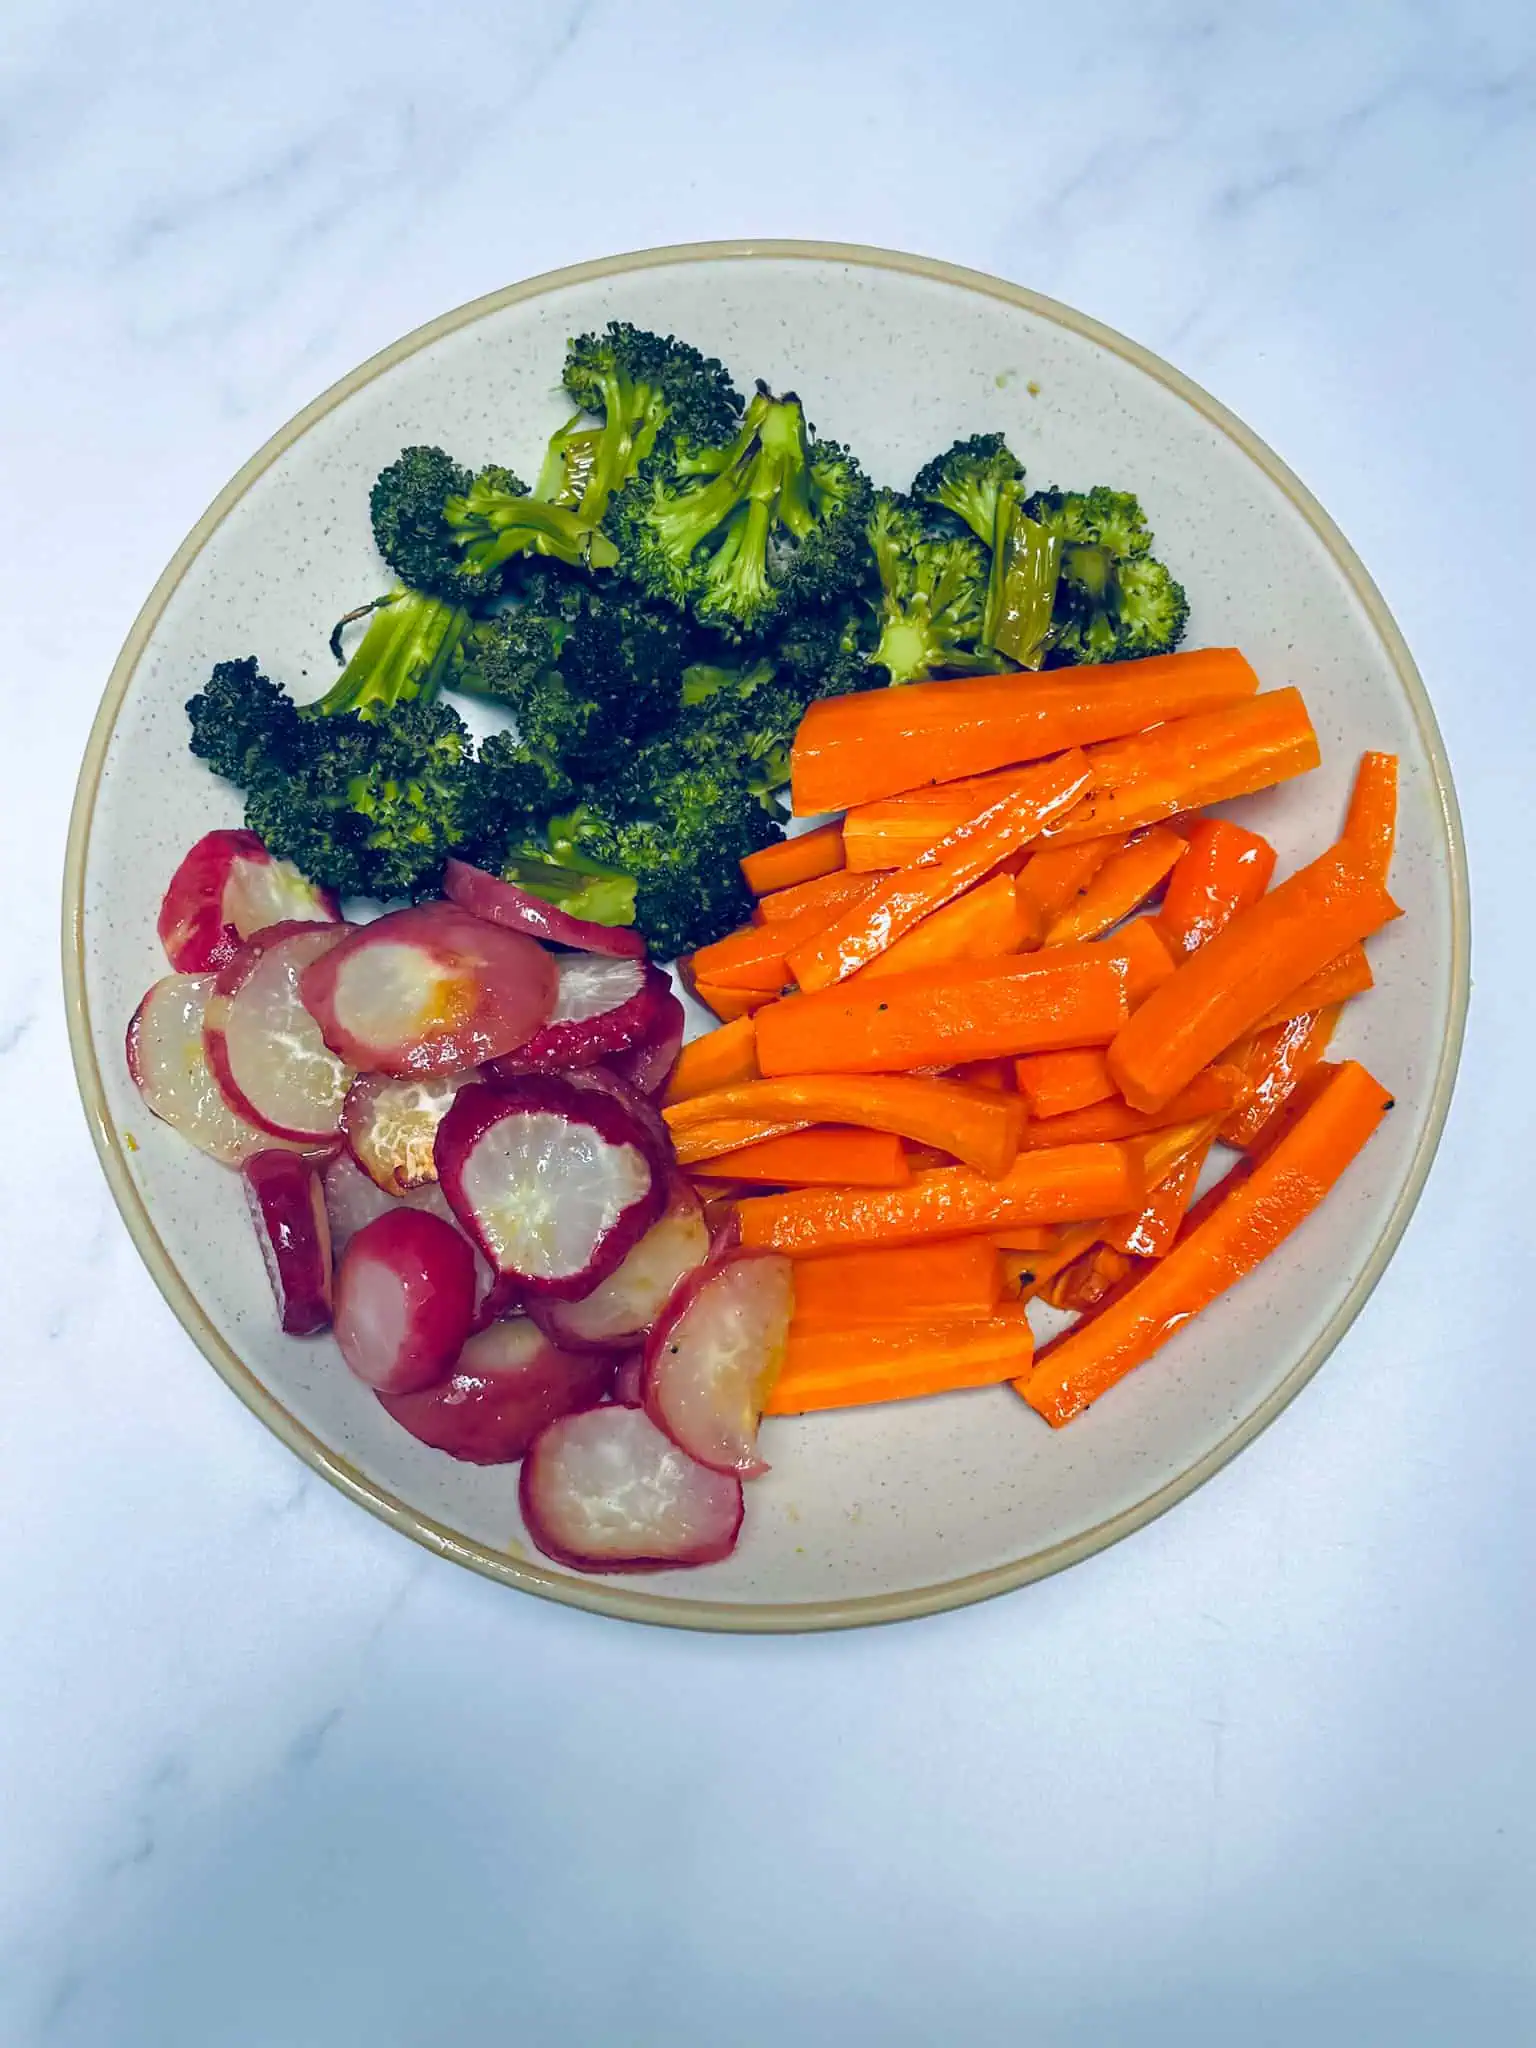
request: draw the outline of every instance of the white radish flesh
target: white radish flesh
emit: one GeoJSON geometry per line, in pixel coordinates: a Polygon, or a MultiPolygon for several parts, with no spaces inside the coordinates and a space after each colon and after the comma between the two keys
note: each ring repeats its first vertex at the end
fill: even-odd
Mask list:
{"type": "Polygon", "coordinates": [[[357,1377],[380,1392],[407,1393],[445,1379],[470,1330],[475,1294],[474,1263],[470,1246],[457,1230],[433,1215],[402,1206],[366,1225],[350,1241],[337,1274],[334,1309],[335,1334],[345,1362],[357,1377]]]}
{"type": "Polygon", "coordinates": [[[611,1362],[595,1355],[563,1352],[533,1322],[520,1318],[497,1323],[466,1341],[447,1380],[419,1392],[378,1396],[390,1415],[420,1441],[461,1460],[479,1464],[511,1463],[522,1457],[540,1431],[560,1416],[595,1405],[606,1393],[613,1370],[611,1362]]]}
{"type": "Polygon", "coordinates": [[[342,1109],[354,1071],[330,1051],[300,997],[301,977],[324,955],[343,943],[350,928],[342,925],[290,924],[270,927],[249,940],[238,955],[221,970],[205,1016],[204,1039],[209,1065],[225,1098],[237,1112],[273,1135],[307,1143],[327,1143],[338,1136],[342,1109]]]}
{"type": "Polygon", "coordinates": [[[776,1254],[730,1253],[682,1285],[647,1342],[644,1399],[647,1415],[692,1457],[714,1469],[751,1477],[767,1469],[756,1450],[761,1410],[782,1365],[793,1306],[792,1262],[776,1254]]]}
{"type": "Polygon", "coordinates": [[[674,1568],[718,1562],[735,1547],[743,1515],[743,1490],[737,1476],[711,1471],[689,1458],[637,1408],[607,1404],[553,1422],[537,1438],[522,1463],[519,1498],[525,1525],[535,1546],[555,1561],[582,1571],[611,1572],[674,1568]]]}
{"type": "Polygon", "coordinates": [[[539,1319],[557,1341],[613,1350],[629,1350],[653,1325],[683,1278],[706,1262],[710,1248],[709,1234],[697,1196],[681,1179],[675,1184],[668,1210],[634,1246],[617,1269],[588,1294],[576,1301],[556,1301],[539,1307],[539,1319]]]}
{"type": "Polygon", "coordinates": [[[630,958],[614,958],[585,953],[566,953],[555,961],[559,985],[550,1019],[506,1061],[507,1069],[557,1071],[586,1066],[607,1054],[618,1052],[646,1040],[672,993],[664,973],[648,963],[630,958]]]}
{"type": "Polygon", "coordinates": [[[297,1336],[314,1334],[330,1325],[332,1308],[332,1246],[321,1175],[314,1163],[290,1151],[268,1150],[246,1160],[243,1171],[248,1200],[284,1333],[297,1336]]]}
{"type": "Polygon", "coordinates": [[[437,1130],[458,1089],[474,1075],[449,1075],[402,1079],[370,1074],[356,1078],[343,1105],[341,1125],[350,1153],[384,1192],[399,1195],[436,1180],[434,1147],[437,1130]]]}
{"type": "Polygon", "coordinates": [[[198,1149],[226,1166],[236,1167],[253,1154],[271,1148],[275,1139],[232,1110],[218,1086],[204,1052],[204,1018],[215,980],[213,974],[165,976],[148,991],[131,1020],[125,1040],[128,1069],[148,1109],[198,1149]]]}
{"type": "Polygon", "coordinates": [[[245,829],[210,831],[189,850],[172,877],[160,909],[157,930],[172,967],[188,972],[214,971],[235,955],[242,942],[261,929],[286,920],[334,922],[341,918],[335,896],[309,882],[291,862],[273,857],[257,834],[245,829]]]}

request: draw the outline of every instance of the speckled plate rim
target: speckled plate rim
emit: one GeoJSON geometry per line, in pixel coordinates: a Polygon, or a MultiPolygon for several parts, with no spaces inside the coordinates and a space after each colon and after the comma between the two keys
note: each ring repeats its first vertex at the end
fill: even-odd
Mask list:
{"type": "Polygon", "coordinates": [[[693,243],[627,253],[548,272],[471,301],[409,333],[350,372],[292,418],[230,480],[184,540],[146,600],[117,658],[90,733],[71,812],[63,891],[63,967],[71,1051],[92,1138],[122,1218],[153,1279],[193,1341],[248,1408],[297,1455],[353,1501],[435,1553],[525,1592],[617,1618],[702,1630],[777,1633],[844,1628],[907,1619],[976,1602],[1058,1572],[1140,1528],[1187,1496],[1255,1439],[1310,1380],[1347,1331],[1385,1270],[1422,1192],[1446,1119],[1460,1056],[1470,989],[1469,885],[1460,817],[1449,762],[1429,698],[1401,632],[1370,577],[1339,529],[1291,470],[1237,417],[1154,353],[1057,301],[995,277],[930,258],[850,244],[771,239],[693,243]],[[1408,700],[1431,766],[1451,881],[1452,1011],[1433,1082],[1428,1118],[1405,1179],[1366,1262],[1331,1320],[1259,1408],[1177,1478],[1077,1536],[1002,1566],[894,1594],[764,1605],[664,1595],[555,1573],[540,1564],[467,1541],[377,1486],[313,1435],[264,1387],[211,1323],[150,1217],[110,1118],[93,1039],[84,978],[84,880],[98,788],[114,725],[142,654],[170,598],[213,533],[258,478],[316,422],[383,373],[459,328],[505,308],[569,286],[665,266],[721,260],[802,260],[892,271],[1001,300],[1079,334],[1140,368],[1225,433],[1278,488],[1313,529],[1375,626],[1408,700]]]}

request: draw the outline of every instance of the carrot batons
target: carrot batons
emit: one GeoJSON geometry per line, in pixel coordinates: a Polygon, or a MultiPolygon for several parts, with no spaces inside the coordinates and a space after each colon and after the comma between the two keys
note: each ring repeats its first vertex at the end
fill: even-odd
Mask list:
{"type": "Polygon", "coordinates": [[[812,1127],[758,1140],[692,1163],[688,1170],[698,1176],[777,1186],[847,1185],[872,1186],[902,1186],[911,1180],[911,1169],[903,1142],[891,1133],[852,1127],[812,1127]]]}
{"type": "Polygon", "coordinates": [[[1363,945],[1358,943],[1349,947],[1317,972],[1293,988],[1256,1021],[1254,1030],[1263,1030],[1301,1014],[1341,1004],[1370,990],[1374,984],[1374,974],[1363,945]]]}
{"type": "Polygon", "coordinates": [[[753,920],[764,923],[782,924],[798,918],[804,911],[825,905],[830,917],[871,894],[878,880],[876,876],[840,871],[776,891],[761,898],[754,908],[753,920]]]}
{"type": "Polygon", "coordinates": [[[1016,1083],[1032,1118],[1045,1118],[1083,1108],[1115,1095],[1118,1091],[1109,1071],[1102,1048],[1082,1048],[1025,1055],[1015,1062],[1016,1083]]]}
{"type": "Polygon", "coordinates": [[[1258,900],[1270,885],[1276,860],[1275,850],[1265,838],[1225,819],[1201,818],[1189,829],[1187,850],[1171,876],[1159,915],[1159,927],[1177,958],[1198,950],[1239,912],[1258,900]]]}
{"type": "Polygon", "coordinates": [[[1105,862],[1125,845],[1125,835],[1113,834],[1067,846],[1042,846],[1032,850],[1017,876],[1015,887],[1030,944],[1043,944],[1046,932],[1066,907],[1086,889],[1105,862]]]}
{"type": "Polygon", "coordinates": [[[764,991],[724,987],[694,978],[691,983],[693,995],[724,1024],[750,1015],[776,1000],[773,995],[764,991]]]}
{"type": "Polygon", "coordinates": [[[1225,1119],[1217,1133],[1223,1143],[1243,1150],[1252,1149],[1270,1129],[1303,1076],[1323,1058],[1340,1012],[1337,1005],[1319,1011],[1305,1012],[1255,1034],[1231,1050],[1226,1058],[1246,1075],[1249,1085],[1248,1097],[1225,1119]]]}
{"type": "Polygon", "coordinates": [[[1155,1111],[1138,1111],[1118,1097],[1027,1124],[1022,1144],[1025,1150],[1046,1149],[1056,1145],[1117,1141],[1150,1133],[1209,1116],[1229,1114],[1245,1100],[1250,1083],[1239,1065],[1224,1061],[1202,1071],[1185,1087],[1155,1111]]]}
{"type": "Polygon", "coordinates": [[[1395,842],[1398,781],[1398,757],[1391,754],[1369,751],[1361,757],[1342,835],[1385,887],[1395,842]]]}
{"type": "Polygon", "coordinates": [[[865,979],[893,976],[943,965],[952,961],[998,958],[1018,951],[1027,931],[1011,875],[998,874],[928,916],[858,972],[865,979]]]}
{"type": "Polygon", "coordinates": [[[755,1045],[755,1027],[750,1016],[743,1016],[682,1047],[668,1081],[665,1099],[671,1103],[757,1078],[758,1072],[755,1045]]]}
{"type": "Polygon", "coordinates": [[[1002,1275],[999,1254],[989,1237],[979,1235],[896,1249],[841,1253],[795,1263],[795,1329],[942,1318],[961,1319],[991,1315],[1001,1295],[1002,1275]]]}
{"type": "Polygon", "coordinates": [[[1187,848],[1181,833],[1166,825],[1155,827],[1133,838],[1105,860],[1094,875],[1055,917],[1045,933],[1045,947],[1093,939],[1112,928],[1140,906],[1171,873],[1176,873],[1187,848]]]}
{"type": "Polygon", "coordinates": [[[999,1384],[1027,1370],[1033,1354],[1033,1336],[1024,1310],[1008,1305],[983,1318],[825,1328],[792,1326],[782,1370],[764,1409],[767,1414],[792,1414],[924,1396],[999,1384]]]}
{"type": "Polygon", "coordinates": [[[780,840],[741,859],[740,866],[748,886],[757,897],[842,870],[845,865],[841,826],[834,822],[807,833],[780,840]]]}
{"type": "Polygon", "coordinates": [[[979,1172],[994,1178],[1002,1174],[1017,1155],[1024,1122],[1024,1107],[1017,1097],[972,1088],[950,1081],[906,1075],[861,1076],[843,1071],[757,1080],[671,1105],[662,1111],[683,1165],[730,1148],[718,1143],[700,1150],[699,1135],[741,1119],[756,1119],[767,1125],[840,1123],[889,1132],[917,1143],[937,1146],[979,1172]]]}

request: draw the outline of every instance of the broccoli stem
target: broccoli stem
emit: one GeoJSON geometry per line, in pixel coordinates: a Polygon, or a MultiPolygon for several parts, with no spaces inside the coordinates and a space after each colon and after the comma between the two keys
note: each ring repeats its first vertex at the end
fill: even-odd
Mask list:
{"type": "Polygon", "coordinates": [[[1024,669],[1039,669],[1048,648],[1051,622],[1060,569],[1061,538],[1024,514],[1018,507],[1018,483],[1010,480],[999,492],[983,633],[985,643],[1024,669]]]}
{"type": "Polygon", "coordinates": [[[329,716],[351,712],[368,719],[399,703],[432,699],[440,689],[469,626],[469,614],[464,608],[403,588],[348,616],[373,614],[363,638],[331,690],[306,710],[308,715],[329,716]]]}

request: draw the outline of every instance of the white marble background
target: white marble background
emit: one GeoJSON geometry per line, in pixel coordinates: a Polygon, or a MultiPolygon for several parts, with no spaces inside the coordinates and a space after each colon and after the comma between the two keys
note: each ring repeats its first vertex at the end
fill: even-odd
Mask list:
{"type": "Polygon", "coordinates": [[[1536,1797],[1531,1216],[1532,533],[1536,21],[1527,0],[1110,0],[1058,10],[1000,0],[772,0],[754,7],[578,0],[282,0],[225,8],[179,0],[6,0],[0,16],[0,668],[5,710],[0,1051],[5,1332],[0,1361],[0,2042],[18,2048],[447,2048],[865,2042],[1278,2048],[1536,2042],[1536,1797]],[[435,312],[523,274],[619,248],[753,232],[865,239],[982,265],[1067,299],[1166,353],[1248,418],[1319,492],[1376,573],[1427,673],[1459,776],[1474,862],[1478,980],[1462,1082],[1436,1174],[1399,1258],[1337,1358],[1254,1450],[1159,1525],[1057,1580],[979,1610],[876,1634],[767,1643],[662,1636],[523,1601],[424,1556],[308,1476],[223,1390],[161,1305],[115,1217],[86,1139],[64,1047],[54,933],[65,815],[85,732],[113,654],[163,560],[227,475],[291,412],[360,357],[435,312]]]}

